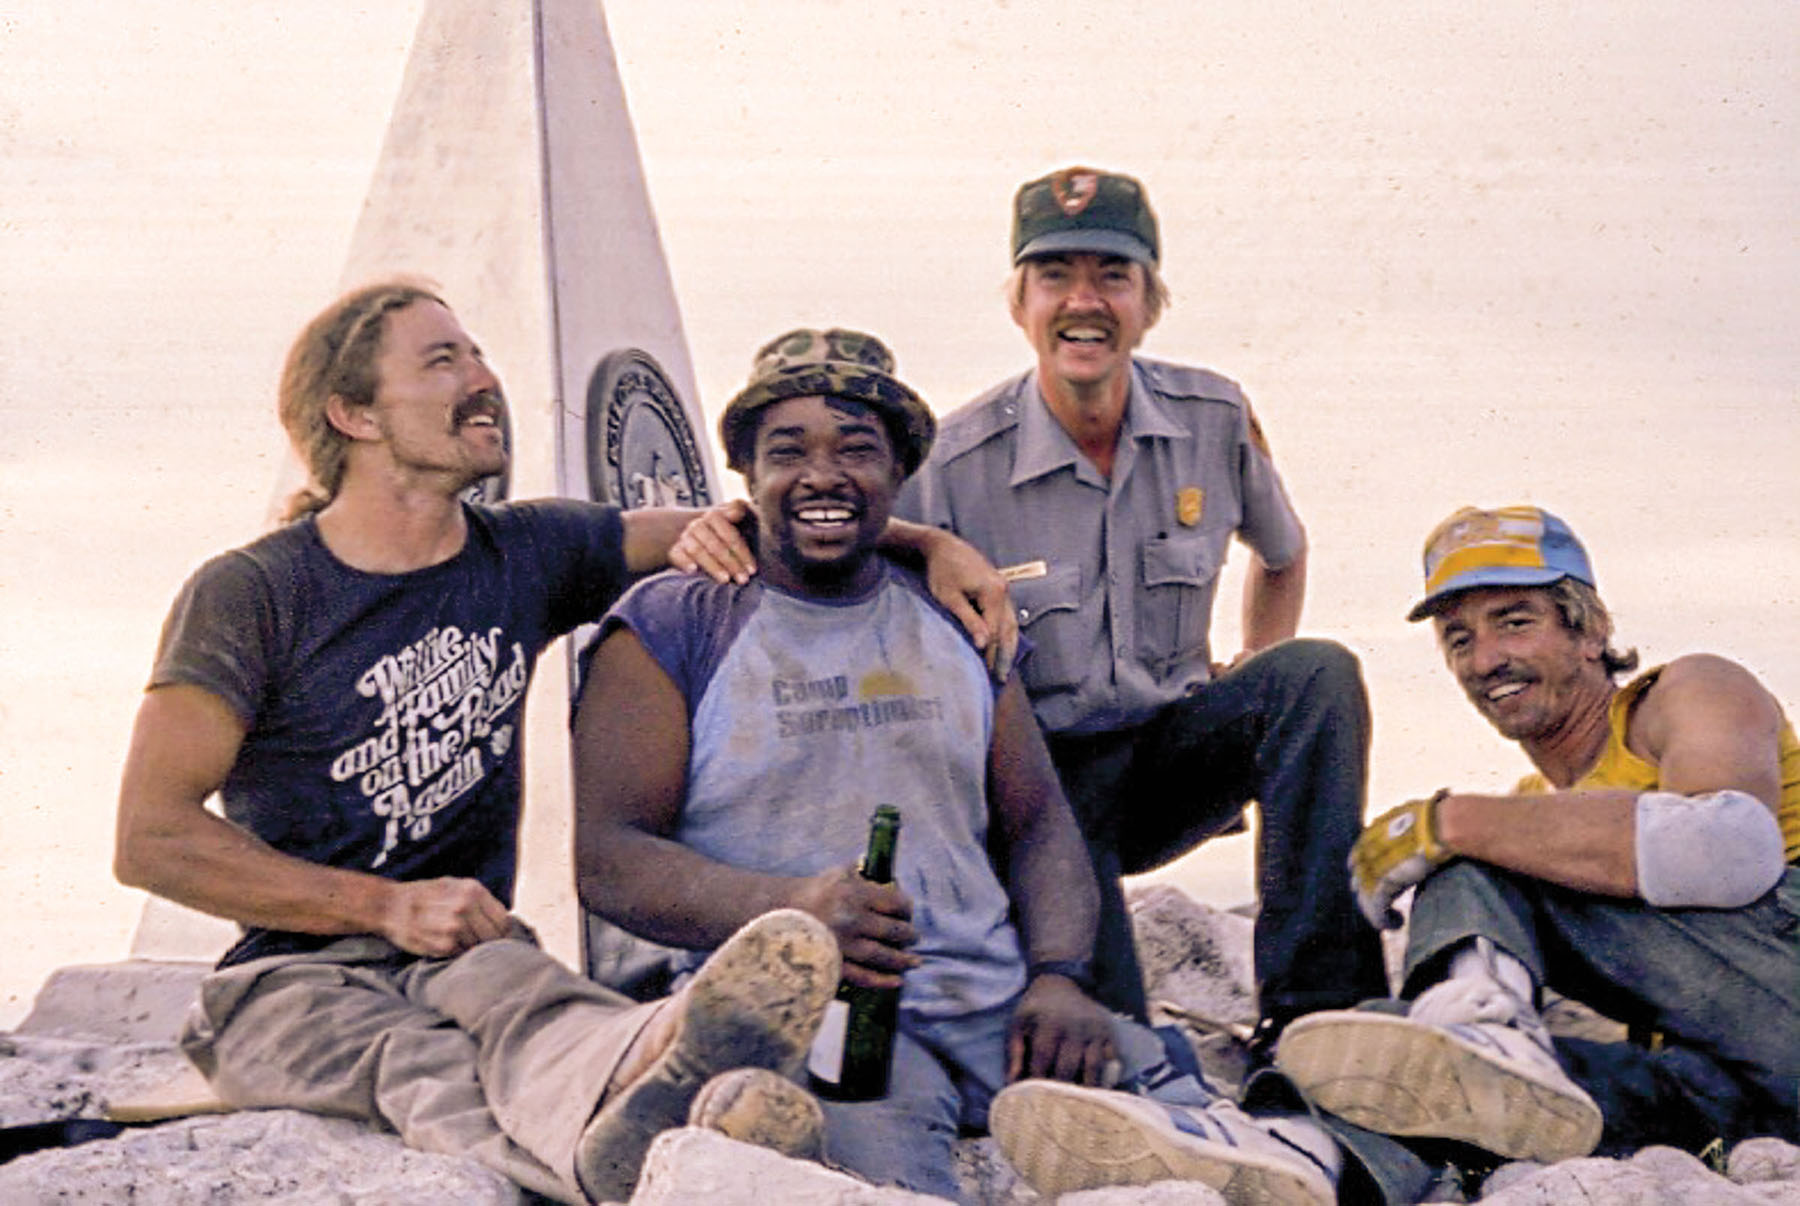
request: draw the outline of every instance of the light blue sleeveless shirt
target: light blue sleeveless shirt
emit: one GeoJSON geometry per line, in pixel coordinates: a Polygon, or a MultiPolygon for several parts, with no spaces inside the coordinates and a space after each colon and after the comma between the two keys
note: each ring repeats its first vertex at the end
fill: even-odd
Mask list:
{"type": "Polygon", "coordinates": [[[987,855],[986,777],[996,694],[982,661],[959,626],[931,600],[918,579],[884,562],[882,581],[867,596],[844,602],[793,597],[756,580],[745,586],[719,585],[699,575],[664,574],[637,585],[604,620],[602,635],[621,625],[633,632],[687,700],[691,731],[687,791],[675,839],[719,862],[788,877],[858,862],[876,805],[890,802],[902,811],[896,879],[912,899],[923,965],[906,974],[901,1010],[932,1020],[980,1011],[1012,1001],[1024,986],[1024,963],[1007,896],[987,855]]]}

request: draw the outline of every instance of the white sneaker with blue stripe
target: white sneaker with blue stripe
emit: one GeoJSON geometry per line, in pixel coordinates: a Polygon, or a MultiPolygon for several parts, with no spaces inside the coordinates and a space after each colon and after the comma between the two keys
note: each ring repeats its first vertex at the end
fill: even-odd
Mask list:
{"type": "Polygon", "coordinates": [[[1010,1085],[996,1096],[990,1109],[990,1128],[1004,1156],[1037,1193],[1048,1196],[1107,1186],[1133,1186],[1173,1180],[1204,1183],[1221,1193],[1232,1206],[1331,1206],[1336,1200],[1335,1181],[1340,1161],[1333,1141],[1307,1117],[1256,1118],[1221,1098],[1201,1107],[1168,1104],[1133,1094],[1045,1080],[1027,1080],[1010,1085]]]}
{"type": "Polygon", "coordinates": [[[1276,1064],[1315,1104],[1363,1128],[1398,1136],[1444,1138],[1470,1143],[1500,1156],[1549,1162],[1588,1155],[1600,1140],[1604,1121],[1596,1104],[1564,1071],[1534,1003],[1535,985],[1525,964],[1482,936],[1455,949],[1447,976],[1412,1001],[1406,1017],[1364,1010],[1320,1012],[1297,1019],[1282,1034],[1276,1064]]]}
{"type": "Polygon", "coordinates": [[[1413,1018],[1366,1011],[1330,1011],[1304,1016],[1288,1026],[1280,1042],[1276,1064],[1316,1105],[1363,1128],[1397,1136],[1454,1139],[1511,1159],[1531,1159],[1546,1163],[1588,1155],[1599,1141],[1603,1120],[1593,1100],[1567,1077],[1555,1058],[1523,1030],[1497,1022],[1429,1023],[1413,1018]]]}

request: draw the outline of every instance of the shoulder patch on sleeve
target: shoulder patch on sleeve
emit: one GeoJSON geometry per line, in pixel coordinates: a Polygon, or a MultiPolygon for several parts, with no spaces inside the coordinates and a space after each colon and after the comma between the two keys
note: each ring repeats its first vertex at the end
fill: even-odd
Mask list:
{"type": "Polygon", "coordinates": [[[1244,403],[1249,438],[1254,446],[1262,452],[1265,457],[1272,459],[1272,452],[1259,421],[1247,401],[1244,403]]]}
{"type": "Polygon", "coordinates": [[[1210,370],[1150,360],[1140,360],[1141,364],[1153,389],[1160,395],[1171,400],[1205,401],[1220,403],[1238,408],[1244,411],[1249,441],[1265,456],[1272,460],[1272,451],[1246,394],[1236,382],[1210,370]]]}

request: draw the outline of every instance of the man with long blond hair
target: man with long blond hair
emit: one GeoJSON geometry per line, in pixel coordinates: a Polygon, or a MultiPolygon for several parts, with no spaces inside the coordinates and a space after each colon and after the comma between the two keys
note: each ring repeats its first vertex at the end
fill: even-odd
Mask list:
{"type": "Polygon", "coordinates": [[[286,523],[327,507],[341,485],[350,438],[330,422],[327,403],[334,395],[364,407],[372,403],[376,389],[376,359],[389,315],[418,301],[443,302],[429,283],[421,279],[397,278],[354,291],[310,321],[290,347],[278,392],[278,416],[309,477],[305,484],[286,500],[281,519],[286,523]]]}

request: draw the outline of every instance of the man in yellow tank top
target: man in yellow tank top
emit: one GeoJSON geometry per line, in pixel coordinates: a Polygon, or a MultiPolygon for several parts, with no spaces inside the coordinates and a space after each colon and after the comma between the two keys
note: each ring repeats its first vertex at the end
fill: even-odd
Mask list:
{"type": "Polygon", "coordinates": [[[1618,685],[1638,665],[1635,652],[1618,653],[1586,552],[1564,521],[1534,506],[1458,511],[1431,533],[1425,548],[1426,595],[1408,618],[1432,620],[1445,661],[1474,706],[1537,767],[1507,796],[1444,791],[1392,810],[1367,826],[1349,860],[1360,906],[1376,925],[1401,925],[1393,900],[1414,885],[1401,1002],[1309,1015],[1285,1031],[1278,1063],[1318,1105],[1358,1125],[1390,1135],[1466,1141],[1501,1156],[1546,1161],[1663,1143],[1695,1150],[1760,1134],[1800,1139],[1800,743],[1774,697],[1742,666],[1715,655],[1689,654],[1618,685]],[[1544,987],[1594,1006],[1649,1042],[1551,1039],[1537,1012],[1544,987]]]}

